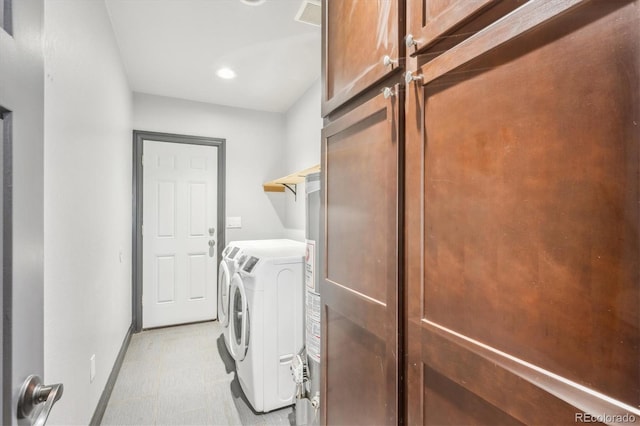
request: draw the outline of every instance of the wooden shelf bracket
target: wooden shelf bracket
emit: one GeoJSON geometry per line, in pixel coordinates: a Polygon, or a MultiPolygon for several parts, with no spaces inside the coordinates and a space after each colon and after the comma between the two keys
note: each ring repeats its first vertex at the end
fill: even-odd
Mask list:
{"type": "Polygon", "coordinates": [[[312,173],[320,171],[320,164],[314,166],[291,174],[265,183],[263,185],[263,190],[266,192],[285,192],[287,189],[293,193],[296,200],[297,200],[297,184],[304,182],[306,176],[312,173]]]}

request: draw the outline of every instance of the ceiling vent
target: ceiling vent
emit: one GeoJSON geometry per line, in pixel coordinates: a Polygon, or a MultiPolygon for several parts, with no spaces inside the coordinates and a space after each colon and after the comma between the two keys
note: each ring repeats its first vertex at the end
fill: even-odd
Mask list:
{"type": "Polygon", "coordinates": [[[319,1],[311,0],[303,0],[302,4],[294,20],[304,23],[316,26],[321,26],[321,6],[319,1]]]}

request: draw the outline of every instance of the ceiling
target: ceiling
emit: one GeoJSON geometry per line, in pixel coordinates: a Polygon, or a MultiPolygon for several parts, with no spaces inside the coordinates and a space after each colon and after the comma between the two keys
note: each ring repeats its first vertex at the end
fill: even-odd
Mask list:
{"type": "Polygon", "coordinates": [[[293,20],[303,0],[268,0],[256,6],[246,4],[240,0],[105,0],[132,91],[238,107],[277,112],[285,111],[320,77],[320,28],[293,20]],[[236,79],[225,80],[218,77],[215,72],[222,67],[229,67],[237,73],[236,79]]]}

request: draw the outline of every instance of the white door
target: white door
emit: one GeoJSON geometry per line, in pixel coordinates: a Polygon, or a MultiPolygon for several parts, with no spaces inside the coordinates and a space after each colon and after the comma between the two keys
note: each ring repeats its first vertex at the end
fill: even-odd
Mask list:
{"type": "Polygon", "coordinates": [[[217,314],[217,257],[215,240],[217,220],[217,147],[144,140],[143,152],[143,327],[148,328],[214,319],[217,314]]]}
{"type": "MultiPolygon", "coordinates": [[[[3,136],[1,140],[3,153],[1,162],[2,204],[2,295],[1,315],[2,321],[2,379],[0,421],[3,425],[30,424],[37,419],[44,421],[51,404],[38,404],[30,408],[28,418],[19,418],[18,405],[21,387],[30,375],[43,376],[44,319],[43,308],[43,246],[44,224],[43,204],[44,194],[43,166],[44,136],[44,81],[42,40],[44,0],[15,0],[10,9],[3,9],[10,2],[0,1],[0,112],[3,136]]],[[[61,395],[61,386],[54,386],[49,403],[61,395]]]]}

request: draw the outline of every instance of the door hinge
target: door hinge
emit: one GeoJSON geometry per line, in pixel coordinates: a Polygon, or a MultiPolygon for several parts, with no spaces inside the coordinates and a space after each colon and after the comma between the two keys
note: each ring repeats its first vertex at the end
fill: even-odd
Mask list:
{"type": "Polygon", "coordinates": [[[141,165],[144,166],[144,155],[142,155],[141,158],[141,165]]]}
{"type": "Polygon", "coordinates": [[[144,225],[141,225],[141,235],[144,236],[144,225]]]}

